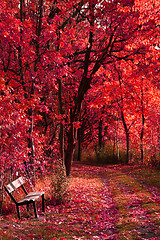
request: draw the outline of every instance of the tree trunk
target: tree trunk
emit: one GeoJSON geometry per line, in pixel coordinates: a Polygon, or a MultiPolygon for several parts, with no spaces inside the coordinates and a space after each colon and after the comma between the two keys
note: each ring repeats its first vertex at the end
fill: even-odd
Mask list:
{"type": "MultiPolygon", "coordinates": [[[[1,157],[0,155],[0,215],[2,213],[2,209],[3,195],[2,188],[3,190],[3,185],[2,174],[3,170],[2,167],[3,169],[1,157]]],[[[1,137],[2,139],[2,135],[1,133],[1,137]]],[[[0,149],[1,151],[1,147],[0,145],[0,149]]]]}
{"type": "Polygon", "coordinates": [[[60,157],[64,163],[64,128],[62,123],[60,123],[60,128],[59,137],[60,145],[59,149],[60,153],[60,157]]]}
{"type": "Polygon", "coordinates": [[[117,118],[117,125],[116,134],[116,138],[117,152],[117,158],[119,162],[119,144],[118,137],[119,123],[119,118],[117,118]]]}
{"type": "MultiPolygon", "coordinates": [[[[60,123],[60,128],[59,137],[60,143],[60,147],[59,152],[60,150],[60,157],[64,163],[64,128],[63,123],[60,123]]],[[[62,84],[60,79],[58,78],[57,77],[58,85],[58,93],[59,109],[59,114],[61,114],[62,118],[64,113],[63,109],[62,96],[62,84]]]]}
{"type": "Polygon", "coordinates": [[[125,130],[126,138],[126,159],[125,163],[128,164],[129,164],[130,158],[130,144],[129,139],[130,141],[129,136],[129,129],[127,128],[127,124],[126,124],[123,111],[121,109],[121,114],[123,125],[125,130]]]}
{"type": "Polygon", "coordinates": [[[30,155],[33,159],[34,157],[34,144],[32,134],[33,136],[33,130],[34,126],[32,125],[34,125],[33,116],[33,109],[31,109],[33,108],[29,109],[29,112],[28,110],[30,121],[31,121],[29,131],[30,137],[28,139],[28,148],[32,149],[30,151],[30,155]]]}
{"type": "MultiPolygon", "coordinates": [[[[31,108],[29,109],[28,110],[28,119],[29,119],[31,123],[30,122],[30,127],[28,131],[29,135],[28,140],[28,148],[30,148],[29,156],[29,160],[32,167],[31,167],[33,174],[34,172],[33,166],[34,156],[34,147],[32,135],[33,129],[33,109],[31,108]]],[[[26,93],[27,91],[25,85],[23,69],[22,58],[22,51],[21,46],[19,46],[18,51],[18,58],[20,73],[20,79],[25,93],[24,94],[24,95],[26,99],[29,98],[28,94],[26,93]]],[[[20,0],[20,20],[23,24],[24,19],[23,4],[23,0],[20,0]]],[[[24,160],[24,164],[25,170],[29,178],[31,177],[30,175],[30,171],[28,167],[27,161],[24,160]]],[[[20,34],[21,32],[20,39],[22,43],[23,41],[22,36],[22,32],[23,32],[22,28],[20,28],[20,34]]],[[[32,85],[31,94],[33,93],[33,83],[32,85]]]]}
{"type": "MultiPolygon", "coordinates": [[[[2,150],[2,146],[4,145],[0,145],[0,214],[2,213],[2,209],[3,197],[3,188],[4,178],[4,174],[5,168],[3,164],[1,154],[2,150]]],[[[1,136],[1,140],[2,142],[3,132],[2,134],[3,128],[3,121],[2,119],[2,123],[0,127],[1,131],[0,136],[1,136]]]]}
{"type": "Polygon", "coordinates": [[[98,68],[96,66],[96,70],[94,69],[90,75],[90,77],[88,77],[88,73],[90,62],[90,56],[93,43],[93,32],[92,30],[94,26],[94,13],[93,8],[94,10],[94,4],[91,5],[89,6],[91,9],[91,18],[90,22],[91,28],[89,34],[89,45],[86,50],[83,69],[84,70],[83,74],[78,90],[78,95],[75,101],[75,103],[73,111],[71,111],[70,120],[70,124],[71,124],[68,134],[67,138],[68,137],[67,141],[68,145],[65,151],[65,159],[64,159],[66,170],[66,175],[69,176],[71,171],[71,167],[73,159],[75,148],[75,143],[77,139],[77,128],[75,131],[73,125],[74,121],[78,121],[79,119],[81,108],[85,93],[87,92],[90,87],[91,82],[92,78],[95,73],[99,68],[100,67],[98,64],[98,68]]]}
{"type": "MultiPolygon", "coordinates": [[[[113,159],[113,163],[116,163],[115,151],[116,145],[116,136],[115,136],[114,135],[113,144],[113,157],[112,155],[113,159]]],[[[116,132],[115,134],[116,135],[116,132]]]]}
{"type": "MultiPolygon", "coordinates": [[[[157,143],[158,147],[158,151],[159,155],[158,153],[160,159],[160,129],[158,124],[157,134],[158,132],[158,145],[157,143]]],[[[159,162],[159,164],[160,164],[160,163],[159,162]]]]}
{"type": "Polygon", "coordinates": [[[130,160],[130,143],[129,139],[130,141],[129,136],[129,132],[126,132],[126,139],[127,147],[127,151],[126,164],[129,164],[130,160]]]}
{"type": "Polygon", "coordinates": [[[118,105],[119,106],[121,110],[120,109],[121,113],[121,116],[125,132],[126,136],[126,158],[125,163],[128,164],[129,164],[130,158],[130,152],[129,137],[129,128],[127,126],[124,115],[123,110],[123,98],[122,91],[123,93],[122,88],[122,77],[120,73],[116,68],[115,66],[115,70],[117,71],[118,77],[120,88],[122,92],[121,93],[121,104],[119,104],[119,101],[117,97],[117,101],[118,105]]]}
{"type": "Polygon", "coordinates": [[[71,171],[72,161],[73,163],[74,149],[73,144],[70,143],[67,148],[65,152],[65,162],[66,176],[68,177],[70,175],[71,171]]]}
{"type": "Polygon", "coordinates": [[[81,159],[81,150],[82,136],[82,127],[78,129],[78,152],[77,161],[79,161],[80,163],[81,159]]]}
{"type": "Polygon", "coordinates": [[[28,154],[29,158],[29,162],[30,166],[29,169],[27,163],[26,164],[26,172],[32,180],[33,186],[35,183],[35,160],[34,162],[35,156],[35,150],[33,136],[34,125],[33,118],[33,110],[31,107],[28,111],[28,114],[30,122],[30,127],[28,133],[29,131],[28,143],[28,147],[30,150],[30,152],[28,154]]]}
{"type": "Polygon", "coordinates": [[[144,96],[143,91],[143,79],[142,77],[141,86],[141,104],[142,118],[142,125],[140,137],[140,143],[141,157],[141,164],[143,164],[144,158],[143,141],[144,129],[145,116],[144,118],[144,108],[143,104],[144,106],[143,99],[143,94],[144,96]]]}
{"type": "MultiPolygon", "coordinates": [[[[1,181],[1,183],[0,183],[0,214],[2,214],[2,204],[3,204],[3,182],[1,181]]],[[[0,179],[2,180],[1,178],[0,179]]],[[[1,176],[0,176],[1,177],[1,176]]]]}
{"type": "Polygon", "coordinates": [[[99,132],[98,137],[99,148],[101,151],[102,145],[102,137],[103,139],[102,133],[102,129],[103,121],[104,120],[100,119],[98,128],[99,132]]]}
{"type": "MultiPolygon", "coordinates": [[[[31,121],[31,123],[29,131],[30,136],[29,137],[29,141],[28,145],[31,150],[30,149],[29,158],[30,156],[29,160],[31,164],[31,167],[32,173],[31,173],[33,177],[32,182],[34,186],[35,182],[35,149],[33,137],[34,126],[33,115],[34,115],[33,108],[32,108],[30,109],[29,110],[29,117],[31,121]]],[[[39,7],[39,12],[38,25],[36,31],[38,32],[36,32],[38,39],[41,35],[42,26],[43,8],[43,0],[40,0],[39,7]]],[[[37,66],[40,58],[39,49],[39,44],[37,40],[36,45],[36,50],[37,58],[34,65],[34,71],[36,74],[37,70],[37,66]]],[[[31,96],[33,95],[34,98],[35,94],[35,81],[36,80],[32,79],[32,85],[30,95],[31,96]]]]}
{"type": "Polygon", "coordinates": [[[74,153],[75,149],[75,145],[74,130],[73,124],[72,124],[68,133],[68,137],[67,141],[68,141],[67,149],[65,151],[64,162],[65,164],[66,174],[67,178],[69,176],[71,172],[71,168],[73,160],[74,153]]]}
{"type": "Polygon", "coordinates": [[[140,143],[141,157],[141,164],[143,164],[144,158],[144,153],[143,146],[143,142],[144,128],[144,123],[145,121],[144,114],[142,114],[142,126],[140,138],[141,143],[140,143]]]}

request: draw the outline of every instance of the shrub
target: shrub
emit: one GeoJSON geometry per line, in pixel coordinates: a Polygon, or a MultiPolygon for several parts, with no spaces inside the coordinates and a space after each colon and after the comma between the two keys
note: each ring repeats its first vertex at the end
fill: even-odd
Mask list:
{"type": "Polygon", "coordinates": [[[97,148],[99,147],[95,147],[94,151],[93,149],[92,149],[85,151],[82,152],[82,160],[87,163],[104,164],[113,164],[118,163],[118,159],[116,153],[113,155],[113,147],[110,145],[106,145],[104,148],[100,149],[97,148]]]}
{"type": "Polygon", "coordinates": [[[65,169],[63,163],[61,159],[59,159],[56,164],[55,168],[51,177],[51,188],[52,198],[51,200],[52,204],[57,205],[63,204],[64,203],[68,201],[69,199],[68,184],[68,180],[66,176],[65,169]]]}

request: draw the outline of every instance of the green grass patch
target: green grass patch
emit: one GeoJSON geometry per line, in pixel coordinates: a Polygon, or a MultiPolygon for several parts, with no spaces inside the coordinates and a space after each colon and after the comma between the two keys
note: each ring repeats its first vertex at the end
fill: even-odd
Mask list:
{"type": "Polygon", "coordinates": [[[144,188],[140,183],[131,177],[120,171],[112,169],[106,169],[106,176],[108,177],[112,192],[114,200],[115,201],[119,211],[119,219],[117,223],[120,239],[141,239],[138,233],[138,229],[140,229],[142,224],[141,218],[145,217],[149,214],[150,221],[158,227],[159,225],[159,219],[160,209],[158,203],[152,201],[152,197],[150,193],[146,190],[144,188]]]}
{"type": "Polygon", "coordinates": [[[151,169],[141,168],[137,168],[139,169],[134,169],[131,171],[131,175],[135,176],[136,178],[140,180],[144,183],[149,185],[152,186],[159,188],[160,188],[160,170],[156,170],[149,168],[151,169]]]}

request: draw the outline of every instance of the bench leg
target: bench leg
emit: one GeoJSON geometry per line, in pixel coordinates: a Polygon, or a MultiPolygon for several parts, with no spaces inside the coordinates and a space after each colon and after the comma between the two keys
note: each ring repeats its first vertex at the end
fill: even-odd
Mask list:
{"type": "Polygon", "coordinates": [[[19,206],[17,205],[16,204],[18,218],[20,219],[20,217],[19,206]]]}
{"type": "Polygon", "coordinates": [[[42,196],[42,212],[46,212],[45,211],[44,198],[44,193],[42,196]]]}
{"type": "Polygon", "coordinates": [[[29,204],[27,204],[27,213],[29,210],[29,204]]]}
{"type": "Polygon", "coordinates": [[[35,215],[35,218],[37,218],[37,211],[35,202],[33,202],[34,211],[35,215]]]}

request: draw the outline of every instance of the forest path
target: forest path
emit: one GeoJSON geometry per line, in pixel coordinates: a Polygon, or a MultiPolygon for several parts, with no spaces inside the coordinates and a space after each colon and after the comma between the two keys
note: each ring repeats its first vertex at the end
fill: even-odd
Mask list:
{"type": "MultiPolygon", "coordinates": [[[[136,176],[133,171],[133,174],[131,170],[132,169],[126,168],[122,168],[121,171],[122,172],[128,176],[129,176],[139,183],[139,185],[140,185],[150,193],[152,197],[152,200],[155,202],[160,203],[160,188],[153,186],[152,183],[147,184],[143,179],[143,175],[141,178],[141,179],[137,177],[136,176]]],[[[148,181],[146,182],[149,182],[149,177],[151,176],[146,177],[148,178],[148,181]]]]}
{"type": "Polygon", "coordinates": [[[153,186],[149,185],[145,183],[141,180],[134,176],[134,172],[127,171],[120,167],[116,168],[105,169],[108,174],[108,179],[111,189],[113,200],[116,204],[118,208],[118,216],[117,227],[118,225],[120,239],[141,239],[145,240],[149,239],[156,240],[160,239],[160,193],[159,189],[153,186]]]}
{"type": "Polygon", "coordinates": [[[101,221],[98,221],[97,224],[100,231],[99,232],[98,236],[100,237],[99,239],[110,239],[116,240],[120,239],[118,233],[116,224],[115,224],[118,220],[118,213],[117,208],[113,199],[112,194],[110,190],[110,186],[106,177],[102,179],[103,185],[103,190],[101,193],[101,200],[102,208],[100,212],[98,213],[100,217],[101,221]]]}
{"type": "MultiPolygon", "coordinates": [[[[105,239],[112,240],[136,240],[140,239],[145,240],[160,240],[160,193],[159,189],[154,187],[150,184],[145,183],[134,174],[134,171],[130,171],[129,167],[124,168],[121,166],[89,166],[81,164],[73,165],[73,170],[69,185],[70,199],[66,204],[55,206],[46,201],[46,211],[45,216],[41,215],[41,203],[38,208],[40,218],[36,220],[34,219],[33,210],[27,215],[23,212],[21,220],[18,220],[14,207],[8,205],[8,213],[4,214],[4,216],[0,216],[0,240],[4,240],[13,239],[18,240],[45,239],[49,240],[53,239],[62,240],[70,240],[75,239],[79,240],[88,239],[94,239],[101,240],[105,239]],[[10,207],[14,208],[9,213],[10,207]]],[[[51,197],[51,192],[49,192],[47,197],[51,197]]]]}

